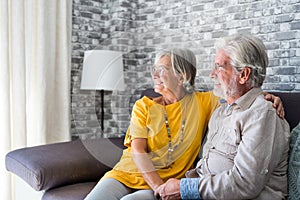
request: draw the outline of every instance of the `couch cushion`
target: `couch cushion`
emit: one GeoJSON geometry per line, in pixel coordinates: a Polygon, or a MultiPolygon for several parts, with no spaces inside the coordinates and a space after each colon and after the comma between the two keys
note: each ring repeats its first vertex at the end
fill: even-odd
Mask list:
{"type": "Polygon", "coordinates": [[[57,188],[49,190],[45,192],[42,198],[42,200],[83,200],[86,196],[92,189],[96,184],[98,182],[88,182],[84,183],[80,183],[57,188]]]}
{"type": "Polygon", "coordinates": [[[300,149],[300,123],[292,130],[291,134],[290,143],[290,154],[289,161],[288,174],[289,198],[287,199],[294,200],[299,200],[300,198],[300,149]]]}
{"type": "Polygon", "coordinates": [[[20,177],[32,187],[36,190],[45,190],[69,184],[74,184],[80,182],[90,182],[99,180],[105,172],[112,168],[121,156],[123,139],[121,138],[117,138],[115,139],[100,139],[76,141],[51,144],[14,150],[6,155],[6,166],[7,170],[12,172],[20,177]]]}

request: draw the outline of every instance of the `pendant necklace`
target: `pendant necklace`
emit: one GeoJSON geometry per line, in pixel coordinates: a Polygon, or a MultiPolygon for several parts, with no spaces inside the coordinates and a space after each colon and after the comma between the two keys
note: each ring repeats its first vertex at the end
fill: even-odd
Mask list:
{"type": "Polygon", "coordinates": [[[168,141],[168,160],[171,161],[172,159],[172,152],[183,142],[184,138],[184,131],[185,123],[186,105],[186,98],[184,101],[184,111],[182,113],[182,119],[180,133],[180,140],[178,144],[174,146],[172,144],[171,132],[170,130],[168,116],[167,116],[165,104],[164,105],[164,113],[165,123],[167,131],[168,141]]]}

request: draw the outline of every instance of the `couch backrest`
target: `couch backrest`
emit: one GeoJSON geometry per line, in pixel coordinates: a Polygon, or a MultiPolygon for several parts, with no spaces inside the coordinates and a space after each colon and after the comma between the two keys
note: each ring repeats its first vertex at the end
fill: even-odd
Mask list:
{"type": "Polygon", "coordinates": [[[300,93],[296,93],[280,92],[269,92],[275,95],[280,97],[283,102],[285,113],[285,117],[288,122],[289,122],[291,131],[294,127],[296,127],[300,120],[300,93]]]}
{"type": "MultiPolygon", "coordinates": [[[[288,122],[289,122],[291,131],[299,122],[300,120],[300,93],[279,92],[278,92],[269,92],[281,98],[283,102],[285,113],[285,117],[288,122]]],[[[154,92],[153,88],[151,88],[143,91],[142,90],[141,96],[147,96],[156,97],[160,95],[160,94],[154,92]]]]}

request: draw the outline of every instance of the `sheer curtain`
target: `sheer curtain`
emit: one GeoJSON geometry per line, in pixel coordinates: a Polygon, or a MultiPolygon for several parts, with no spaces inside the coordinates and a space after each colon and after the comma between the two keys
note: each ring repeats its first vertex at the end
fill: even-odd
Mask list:
{"type": "Polygon", "coordinates": [[[13,199],[13,180],[11,176],[5,169],[5,155],[9,151],[17,148],[62,141],[70,140],[70,81],[72,8],[72,0],[0,0],[0,7],[0,110],[0,135],[1,133],[0,146],[1,166],[0,177],[1,199],[13,199]]]}

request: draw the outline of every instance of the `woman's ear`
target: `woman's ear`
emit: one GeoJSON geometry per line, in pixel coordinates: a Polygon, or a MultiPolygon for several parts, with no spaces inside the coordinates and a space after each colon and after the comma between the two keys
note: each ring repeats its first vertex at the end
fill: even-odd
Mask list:
{"type": "Polygon", "coordinates": [[[178,85],[179,83],[179,85],[183,85],[184,79],[182,75],[179,75],[178,85]]]}
{"type": "Polygon", "coordinates": [[[241,84],[245,84],[248,80],[251,74],[251,68],[250,68],[246,66],[245,68],[244,66],[244,68],[240,74],[240,75],[239,79],[240,77],[239,83],[241,84]]]}

